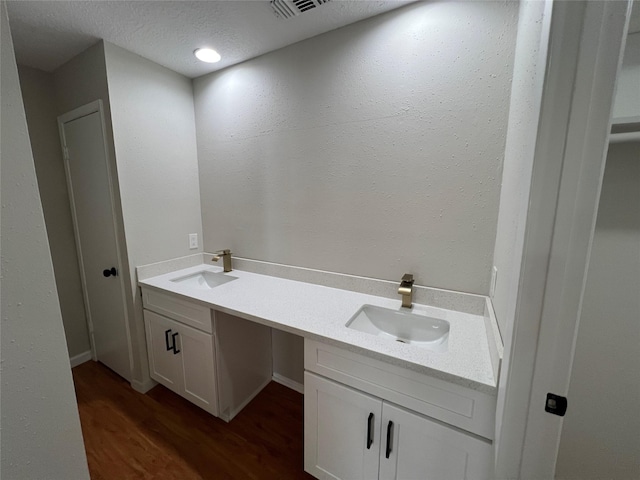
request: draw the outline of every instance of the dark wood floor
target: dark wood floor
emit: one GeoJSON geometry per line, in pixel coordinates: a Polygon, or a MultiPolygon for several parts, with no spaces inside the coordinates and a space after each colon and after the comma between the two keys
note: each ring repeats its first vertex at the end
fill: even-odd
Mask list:
{"type": "Polygon", "coordinates": [[[239,414],[228,424],[212,416],[161,386],[157,386],[145,395],[135,392],[126,381],[99,363],[87,362],[73,369],[73,373],[84,439],[91,476],[93,480],[131,479],[313,479],[303,469],[303,396],[281,385],[272,382],[239,414]]]}

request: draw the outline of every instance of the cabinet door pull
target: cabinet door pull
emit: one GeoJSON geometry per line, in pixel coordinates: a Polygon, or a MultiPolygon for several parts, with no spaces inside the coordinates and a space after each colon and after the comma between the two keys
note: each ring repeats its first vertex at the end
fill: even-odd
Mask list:
{"type": "Polygon", "coordinates": [[[393,422],[389,420],[387,428],[386,445],[386,456],[387,460],[389,458],[392,451],[392,444],[393,422]]]}
{"type": "Polygon", "coordinates": [[[368,417],[367,434],[367,449],[370,449],[373,442],[374,417],[374,413],[370,413],[368,417]]]}
{"type": "Polygon", "coordinates": [[[176,337],[178,336],[178,332],[172,334],[172,348],[174,355],[180,353],[181,350],[177,349],[176,346],[176,337]]]}
{"type": "Polygon", "coordinates": [[[171,329],[169,329],[165,331],[165,338],[166,350],[168,351],[172,349],[172,346],[170,345],[169,336],[170,338],[171,329]]]}

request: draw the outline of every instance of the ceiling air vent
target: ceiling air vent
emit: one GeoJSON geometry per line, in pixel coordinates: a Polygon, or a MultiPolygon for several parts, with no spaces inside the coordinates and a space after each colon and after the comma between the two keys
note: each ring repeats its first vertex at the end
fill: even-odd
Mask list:
{"type": "Polygon", "coordinates": [[[279,18],[286,19],[297,16],[305,12],[316,8],[330,1],[331,0],[270,0],[270,4],[275,13],[279,18]]]}

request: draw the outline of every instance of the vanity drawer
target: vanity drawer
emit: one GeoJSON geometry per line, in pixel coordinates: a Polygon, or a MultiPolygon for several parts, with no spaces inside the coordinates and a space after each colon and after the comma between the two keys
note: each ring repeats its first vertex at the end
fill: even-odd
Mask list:
{"type": "Polygon", "coordinates": [[[401,406],[491,440],[494,438],[496,397],[438,379],[426,375],[343,349],[311,340],[305,338],[305,369],[355,388],[401,406]]]}
{"type": "Polygon", "coordinates": [[[142,287],[143,307],[148,310],[161,314],[187,325],[191,326],[208,333],[213,333],[213,319],[211,309],[206,307],[180,298],[176,296],[162,293],[142,287]]]}

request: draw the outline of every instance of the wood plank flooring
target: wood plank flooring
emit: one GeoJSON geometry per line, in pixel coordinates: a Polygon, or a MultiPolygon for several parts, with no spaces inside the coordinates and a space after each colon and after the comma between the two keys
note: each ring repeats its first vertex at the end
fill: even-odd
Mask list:
{"type": "Polygon", "coordinates": [[[91,478],[95,480],[130,479],[313,479],[303,471],[303,396],[273,381],[229,424],[210,415],[162,386],[157,386],[145,395],[135,392],[126,381],[99,363],[90,361],[72,369],[91,478]]]}

